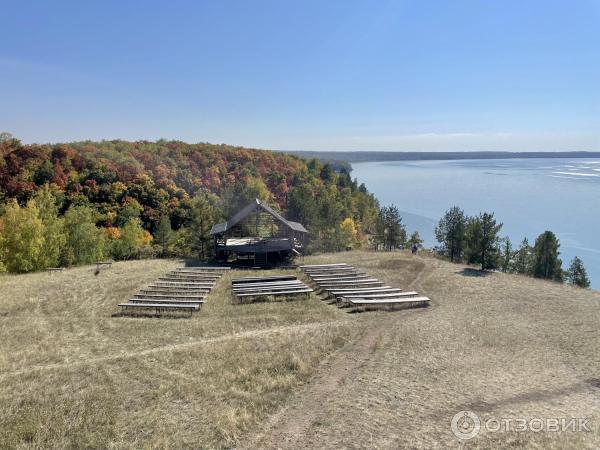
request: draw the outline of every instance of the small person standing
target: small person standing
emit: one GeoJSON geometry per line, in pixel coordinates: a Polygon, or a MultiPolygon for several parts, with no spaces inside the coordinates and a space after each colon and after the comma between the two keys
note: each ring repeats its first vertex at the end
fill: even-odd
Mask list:
{"type": "Polygon", "coordinates": [[[412,254],[415,255],[416,255],[418,250],[418,246],[415,244],[413,244],[412,247],[412,254]]]}

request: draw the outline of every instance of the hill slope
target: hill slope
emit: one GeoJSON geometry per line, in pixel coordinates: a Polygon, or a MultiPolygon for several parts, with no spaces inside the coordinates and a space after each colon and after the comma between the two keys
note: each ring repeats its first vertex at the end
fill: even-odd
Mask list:
{"type": "MultiPolygon", "coordinates": [[[[591,424],[596,431],[600,418],[599,346],[600,294],[514,275],[494,274],[482,277],[470,269],[428,257],[392,253],[352,252],[304,258],[306,263],[344,261],[364,269],[395,286],[417,290],[433,299],[430,308],[384,313],[348,314],[313,297],[307,301],[232,306],[227,279],[220,281],[204,310],[191,320],[112,317],[119,301],[177,264],[170,261],[122,262],[94,277],[92,267],[72,269],[56,275],[38,274],[0,277],[0,402],[5,406],[0,413],[0,441],[4,447],[22,444],[62,447],[72,445],[131,447],[150,446],[257,446],[273,448],[339,447],[446,447],[460,444],[450,431],[452,415],[468,408],[484,419],[511,417],[592,417],[591,424]]],[[[512,445],[543,448],[599,445],[597,433],[483,433],[468,444],[484,448],[512,445]]]]}

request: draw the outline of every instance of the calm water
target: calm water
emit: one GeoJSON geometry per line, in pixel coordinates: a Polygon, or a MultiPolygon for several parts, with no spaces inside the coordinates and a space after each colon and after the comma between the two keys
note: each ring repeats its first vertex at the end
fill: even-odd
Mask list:
{"type": "Polygon", "coordinates": [[[546,230],[554,231],[560,239],[563,267],[567,268],[571,259],[577,255],[583,260],[595,289],[600,289],[600,159],[534,159],[530,160],[493,160],[429,161],[353,163],[353,177],[366,184],[370,191],[374,193],[383,205],[394,203],[403,213],[403,218],[409,231],[418,230],[428,246],[436,245],[433,230],[441,215],[451,206],[458,205],[471,215],[484,211],[493,211],[498,220],[505,224],[500,234],[510,236],[514,247],[526,236],[532,245],[537,235],[546,230]]]}

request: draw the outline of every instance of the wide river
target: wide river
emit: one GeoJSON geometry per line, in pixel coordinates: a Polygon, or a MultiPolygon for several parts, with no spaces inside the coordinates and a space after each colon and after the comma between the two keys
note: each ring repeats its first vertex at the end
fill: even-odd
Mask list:
{"type": "Polygon", "coordinates": [[[428,247],[437,245],[434,235],[435,225],[446,210],[457,204],[471,216],[483,211],[494,212],[497,219],[504,224],[500,235],[510,237],[514,248],[526,236],[532,245],[537,236],[545,230],[556,232],[561,244],[561,255],[564,269],[575,255],[583,260],[595,289],[600,289],[600,159],[506,159],[502,160],[419,161],[354,163],[352,176],[365,183],[370,191],[374,193],[382,205],[394,204],[401,210],[408,232],[418,230],[428,247]]]}

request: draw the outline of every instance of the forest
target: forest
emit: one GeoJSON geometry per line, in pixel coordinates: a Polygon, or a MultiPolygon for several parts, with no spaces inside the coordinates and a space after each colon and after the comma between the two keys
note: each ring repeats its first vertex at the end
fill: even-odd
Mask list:
{"type": "Polygon", "coordinates": [[[416,152],[412,151],[318,151],[287,151],[286,153],[306,158],[317,158],[323,161],[335,161],[340,167],[345,163],[346,170],[352,171],[351,163],[395,161],[431,161],[454,160],[468,160],[475,159],[479,160],[498,159],[523,159],[546,158],[600,158],[600,152],[596,151],[543,151],[521,152],[499,151],[445,151],[441,152],[421,151],[416,152]]]}
{"type": "Polygon", "coordinates": [[[349,173],[314,159],[305,160],[298,157],[269,151],[206,143],[190,144],[178,141],[91,141],[45,144],[24,144],[8,133],[1,133],[0,141],[0,270],[24,272],[51,267],[89,263],[101,258],[130,259],[141,257],[172,256],[208,258],[209,231],[212,224],[226,219],[254,198],[265,200],[291,220],[303,223],[310,233],[309,252],[339,250],[364,246],[366,234],[376,227],[379,211],[378,201],[364,186],[351,179],[349,173]]]}

